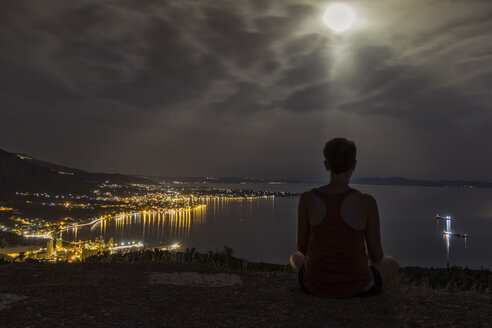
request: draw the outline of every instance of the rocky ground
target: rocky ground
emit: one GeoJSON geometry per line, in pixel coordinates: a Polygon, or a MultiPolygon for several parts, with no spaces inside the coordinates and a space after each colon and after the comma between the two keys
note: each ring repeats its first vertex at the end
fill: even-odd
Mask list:
{"type": "Polygon", "coordinates": [[[492,327],[492,294],[482,294],[475,292],[455,292],[447,290],[435,290],[403,284],[395,280],[383,294],[374,297],[339,300],[321,299],[301,293],[294,274],[285,272],[274,273],[262,272],[221,272],[196,264],[126,264],[82,263],[78,264],[28,264],[0,266],[0,327],[339,327],[492,327]]]}

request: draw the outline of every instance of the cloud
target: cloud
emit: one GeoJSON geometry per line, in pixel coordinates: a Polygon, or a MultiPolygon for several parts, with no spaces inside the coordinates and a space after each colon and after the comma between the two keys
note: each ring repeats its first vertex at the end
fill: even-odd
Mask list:
{"type": "Polygon", "coordinates": [[[330,99],[328,91],[331,87],[331,83],[322,83],[310,86],[300,91],[295,92],[288,98],[286,102],[286,106],[288,109],[300,112],[306,111],[319,110],[331,110],[330,106],[334,103],[330,99]]]}
{"type": "MultiPolygon", "coordinates": [[[[135,172],[136,161],[126,159],[125,147],[129,145],[143,156],[153,156],[143,171],[160,174],[182,173],[183,163],[164,161],[168,153],[181,153],[184,161],[192,161],[188,154],[201,154],[202,163],[192,175],[226,172],[216,163],[228,163],[227,174],[271,174],[294,154],[308,156],[302,144],[318,145],[319,139],[337,135],[353,135],[364,140],[365,147],[376,147],[384,138],[375,136],[378,125],[399,126],[382,130],[392,134],[390,149],[398,149],[399,143],[420,151],[425,159],[433,153],[425,138],[435,131],[444,131],[455,149],[468,148],[473,136],[483,139],[492,136],[487,130],[492,121],[490,112],[492,71],[491,3],[484,1],[353,1],[360,22],[349,34],[333,35],[323,24],[321,18],[325,3],[321,1],[257,0],[198,2],[189,0],[171,1],[87,0],[72,2],[56,0],[36,2],[21,1],[4,2],[0,16],[0,70],[0,113],[3,124],[0,133],[1,147],[37,154],[41,157],[88,168],[135,172]],[[207,139],[232,152],[236,159],[231,160],[226,152],[215,149],[207,159],[207,139]],[[240,150],[239,146],[266,159],[259,164],[240,150]],[[66,150],[62,153],[52,150],[53,144],[66,150]],[[287,139],[297,150],[284,146],[287,139]],[[65,134],[65,139],[47,130],[65,134]],[[104,161],[92,160],[94,153],[104,161]],[[79,146],[79,151],[70,148],[69,144],[79,146]],[[303,136],[293,140],[297,133],[303,136]]],[[[290,162],[292,172],[306,172],[313,167],[297,159],[290,162]]],[[[428,171],[422,167],[419,174],[431,176],[439,171],[429,164],[428,171]]],[[[419,155],[400,153],[401,162],[419,155]]]]}

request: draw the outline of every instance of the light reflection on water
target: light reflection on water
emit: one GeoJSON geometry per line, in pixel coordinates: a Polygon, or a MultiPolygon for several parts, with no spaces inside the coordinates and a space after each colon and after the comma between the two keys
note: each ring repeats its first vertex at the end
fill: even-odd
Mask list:
{"type": "MultiPolygon", "coordinates": [[[[223,198],[203,198],[202,201],[208,205],[199,211],[169,213],[128,215],[118,220],[103,221],[91,229],[80,228],[65,232],[63,238],[69,240],[93,240],[101,235],[107,240],[112,236],[115,243],[141,241],[148,247],[172,244],[178,242],[184,247],[195,247],[202,251],[231,247],[237,256],[250,260],[286,264],[290,254],[295,250],[297,205],[298,197],[278,197],[274,198],[249,200],[231,200],[223,198]]],[[[492,189],[441,188],[380,186],[354,186],[358,189],[374,196],[378,202],[381,219],[382,242],[385,253],[396,257],[402,266],[446,267],[448,262],[452,265],[467,266],[471,268],[492,267],[492,247],[489,242],[489,234],[492,229],[492,205],[489,201],[492,197],[492,189]],[[451,231],[451,224],[434,219],[437,212],[454,217],[452,225],[453,232],[468,232],[468,238],[444,235],[443,231],[451,231]]],[[[299,191],[311,189],[309,185],[298,185],[296,189],[290,185],[289,190],[282,186],[273,186],[289,191],[299,191]]],[[[265,186],[264,190],[273,190],[272,186],[265,186]]]]}
{"type": "Polygon", "coordinates": [[[144,242],[147,247],[157,246],[169,242],[189,238],[192,228],[197,225],[202,224],[206,222],[206,207],[200,207],[196,209],[182,210],[177,211],[171,210],[161,213],[149,213],[145,212],[119,216],[115,219],[108,219],[100,221],[90,227],[84,228],[75,228],[65,231],[61,235],[62,239],[71,241],[86,240],[94,240],[96,237],[103,236],[106,241],[113,237],[115,243],[120,244],[124,242],[135,241],[139,241],[144,242]]]}
{"type": "MultiPolygon", "coordinates": [[[[467,241],[467,236],[461,237],[463,236],[454,236],[451,234],[447,234],[450,233],[456,233],[458,232],[452,230],[452,220],[445,220],[445,230],[443,230],[443,240],[445,245],[446,251],[446,267],[448,268],[454,263],[451,263],[451,240],[454,239],[453,241],[455,245],[456,246],[460,245],[464,246],[465,253],[466,255],[467,241]],[[461,239],[462,241],[458,240],[461,239]]],[[[438,222],[438,227],[439,225],[439,220],[437,220],[438,222]]]]}

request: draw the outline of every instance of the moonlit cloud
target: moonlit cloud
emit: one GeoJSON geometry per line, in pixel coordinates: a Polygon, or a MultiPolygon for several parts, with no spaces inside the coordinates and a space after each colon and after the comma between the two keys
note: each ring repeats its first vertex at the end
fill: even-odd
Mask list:
{"type": "Polygon", "coordinates": [[[483,144],[492,138],[491,126],[492,40],[492,5],[485,1],[350,1],[359,18],[354,27],[345,34],[335,35],[324,25],[322,18],[327,2],[315,1],[138,1],[97,0],[37,1],[0,1],[0,68],[0,148],[27,153],[43,159],[89,170],[161,175],[266,176],[317,179],[323,177],[320,154],[324,142],[331,137],[346,136],[355,140],[359,146],[359,176],[400,175],[412,178],[448,178],[491,179],[492,154],[483,151],[483,144]]]}

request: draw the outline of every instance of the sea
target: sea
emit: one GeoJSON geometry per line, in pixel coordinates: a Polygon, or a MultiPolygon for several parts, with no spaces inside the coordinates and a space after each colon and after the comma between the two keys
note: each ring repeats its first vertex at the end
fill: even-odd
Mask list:
{"type": "MultiPolygon", "coordinates": [[[[196,247],[199,251],[220,250],[226,246],[232,248],[235,256],[252,261],[284,264],[288,264],[290,254],[296,251],[296,232],[298,196],[278,197],[249,199],[203,198],[204,207],[198,210],[156,214],[140,213],[100,222],[93,226],[70,230],[63,233],[62,238],[66,240],[93,240],[101,236],[107,241],[111,238],[118,245],[141,242],[147,247],[156,247],[178,243],[182,249],[196,247]]],[[[352,185],[352,187],[375,197],[379,207],[382,243],[385,254],[395,257],[402,266],[443,267],[456,265],[476,269],[485,268],[492,269],[492,188],[431,187],[352,185]],[[453,217],[446,227],[446,220],[436,220],[436,214],[453,217]],[[444,231],[466,234],[466,238],[444,235],[444,231]]],[[[307,184],[207,184],[214,188],[302,192],[316,186],[307,184]]]]}

